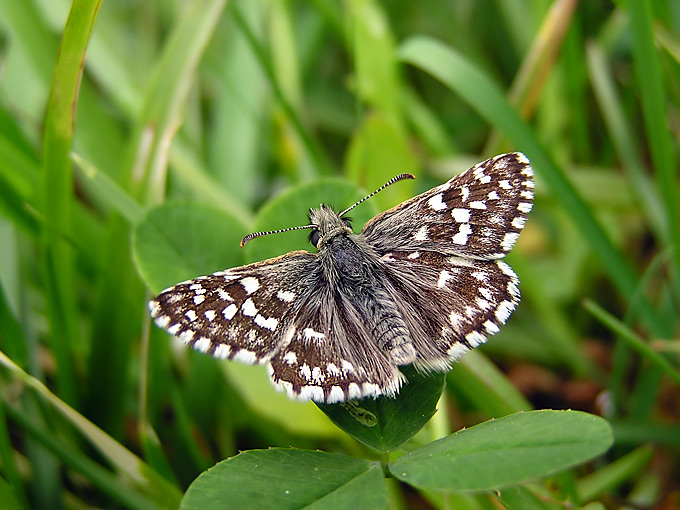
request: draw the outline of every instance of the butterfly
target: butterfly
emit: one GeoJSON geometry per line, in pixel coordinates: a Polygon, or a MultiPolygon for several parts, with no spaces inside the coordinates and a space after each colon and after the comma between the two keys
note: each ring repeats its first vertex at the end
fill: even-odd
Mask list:
{"type": "Polygon", "coordinates": [[[310,240],[317,252],[293,251],[282,256],[192,279],[167,289],[149,303],[150,312],[157,325],[199,351],[221,358],[266,366],[275,386],[292,398],[330,404],[366,397],[395,396],[406,381],[398,367],[411,364],[421,371],[448,371],[455,360],[499,331],[519,302],[518,277],[502,259],[513,247],[532,208],[534,181],[529,160],[519,152],[490,158],[446,182],[371,218],[359,233],[354,233],[345,213],[390,184],[413,176],[403,173],[340,214],[324,205],[309,211],[309,225],[274,231],[249,234],[240,245],[262,235],[302,228],[311,229],[310,240]]]}

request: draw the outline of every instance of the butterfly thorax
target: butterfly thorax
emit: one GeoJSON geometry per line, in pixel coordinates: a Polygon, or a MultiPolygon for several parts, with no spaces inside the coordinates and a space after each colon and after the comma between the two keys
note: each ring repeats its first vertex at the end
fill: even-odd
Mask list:
{"type": "Polygon", "coordinates": [[[310,211],[310,219],[313,224],[318,226],[318,238],[312,235],[312,240],[317,239],[318,255],[323,267],[323,273],[329,287],[335,289],[335,298],[343,307],[349,315],[357,318],[353,323],[356,330],[354,334],[376,343],[393,364],[398,365],[413,363],[417,357],[411,342],[411,337],[398,305],[390,294],[379,257],[362,235],[353,233],[347,221],[329,208],[322,205],[320,209],[310,211]]]}

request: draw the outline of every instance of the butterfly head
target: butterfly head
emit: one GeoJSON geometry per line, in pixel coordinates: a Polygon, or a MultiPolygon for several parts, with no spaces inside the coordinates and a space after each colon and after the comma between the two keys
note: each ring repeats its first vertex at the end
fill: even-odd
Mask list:
{"type": "Polygon", "coordinates": [[[325,242],[338,235],[345,235],[353,233],[349,218],[344,218],[329,207],[322,203],[318,209],[310,209],[309,214],[309,218],[312,230],[309,237],[311,243],[316,249],[321,249],[325,242]]]}

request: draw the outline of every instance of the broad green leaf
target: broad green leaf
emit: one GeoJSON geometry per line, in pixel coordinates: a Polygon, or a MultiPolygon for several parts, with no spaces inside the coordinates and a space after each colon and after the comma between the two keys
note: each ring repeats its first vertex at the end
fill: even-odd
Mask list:
{"type": "Polygon", "coordinates": [[[394,398],[386,397],[375,399],[369,398],[330,405],[319,405],[320,409],[337,425],[348,434],[364,444],[380,452],[387,453],[396,449],[416,434],[430,419],[436,411],[436,406],[443,389],[445,374],[422,375],[417,372],[412,366],[401,368],[409,381],[394,398]]]}
{"type": "MultiPolygon", "coordinates": [[[[318,208],[322,202],[340,212],[366,195],[350,182],[338,179],[324,179],[322,180],[293,187],[270,201],[260,212],[253,227],[254,231],[266,231],[286,228],[309,224],[308,212],[310,208],[318,208]]],[[[271,235],[251,240],[246,247],[246,258],[250,261],[256,261],[280,255],[298,249],[314,250],[308,241],[310,230],[299,230],[271,235]]],[[[351,211],[348,216],[353,220],[352,224],[355,232],[359,232],[364,223],[377,213],[376,205],[369,200],[351,211]]]]}
{"type": "Polygon", "coordinates": [[[310,509],[383,509],[387,507],[387,492],[380,464],[346,456],[315,451],[276,448],[267,450],[249,450],[222,462],[201,474],[188,489],[180,507],[181,510],[242,509],[275,509],[279,510],[310,509]]]}
{"type": "Polygon", "coordinates": [[[134,255],[140,272],[152,290],[158,292],[169,286],[193,278],[242,264],[242,253],[239,247],[240,240],[247,230],[239,221],[222,210],[201,204],[188,203],[167,203],[150,209],[136,227],[133,242],[134,255]]]}
{"type": "Polygon", "coordinates": [[[419,487],[444,490],[489,490],[535,477],[546,476],[587,461],[605,452],[613,442],[611,429],[608,423],[600,417],[577,411],[555,411],[547,410],[515,414],[495,420],[488,421],[429,444],[400,458],[390,465],[390,472],[401,481],[419,487]]]}

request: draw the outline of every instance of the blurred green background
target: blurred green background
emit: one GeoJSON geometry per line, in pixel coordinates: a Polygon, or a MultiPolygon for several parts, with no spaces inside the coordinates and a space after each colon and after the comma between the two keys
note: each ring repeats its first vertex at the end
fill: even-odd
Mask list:
{"type": "MultiPolygon", "coordinates": [[[[237,241],[248,231],[305,224],[304,210],[323,202],[342,207],[401,172],[412,172],[418,179],[393,186],[356,211],[355,231],[372,214],[444,181],[490,155],[517,150],[528,154],[537,173],[537,203],[509,261],[520,277],[523,302],[502,332],[451,370],[439,413],[414,440],[419,445],[482,420],[532,408],[579,409],[605,416],[614,428],[616,444],[599,462],[543,485],[558,500],[609,508],[680,508],[680,394],[679,390],[680,220],[678,213],[678,140],[680,132],[680,1],[508,0],[413,1],[401,0],[120,0],[116,1],[0,0],[0,351],[0,495],[16,508],[173,508],[190,482],[203,470],[243,449],[290,445],[366,457],[372,455],[338,429],[313,405],[292,402],[272,390],[263,369],[216,361],[180,347],[150,324],[145,303],[155,291],[186,278],[304,246],[305,232],[260,238],[241,251],[237,241]]],[[[449,508],[453,503],[426,494],[402,493],[393,508],[449,508]]],[[[488,495],[457,499],[454,508],[491,508],[488,495]]]]}

